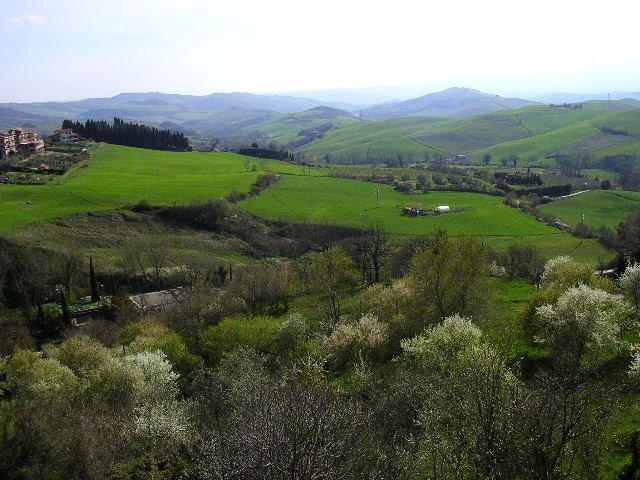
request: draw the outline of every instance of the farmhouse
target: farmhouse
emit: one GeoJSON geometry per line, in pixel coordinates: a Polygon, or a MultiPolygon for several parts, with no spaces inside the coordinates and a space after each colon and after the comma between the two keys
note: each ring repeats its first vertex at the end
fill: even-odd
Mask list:
{"type": "Polygon", "coordinates": [[[130,296],[129,299],[138,310],[146,313],[154,311],[164,311],[173,308],[186,300],[187,295],[187,291],[181,288],[176,288],[176,289],[157,291],[138,295],[130,296]]]}
{"type": "Polygon", "coordinates": [[[75,134],[71,128],[63,128],[65,129],[55,130],[53,135],[58,137],[60,142],[65,143],[75,143],[79,141],[80,137],[76,132],[75,134]]]}
{"type": "Polygon", "coordinates": [[[433,210],[437,213],[451,212],[451,208],[448,206],[438,206],[433,210]]]}
{"type": "Polygon", "coordinates": [[[40,139],[35,131],[21,128],[16,128],[5,131],[0,131],[0,156],[2,160],[6,160],[12,155],[18,154],[25,155],[35,155],[44,152],[44,141],[40,139]]]}

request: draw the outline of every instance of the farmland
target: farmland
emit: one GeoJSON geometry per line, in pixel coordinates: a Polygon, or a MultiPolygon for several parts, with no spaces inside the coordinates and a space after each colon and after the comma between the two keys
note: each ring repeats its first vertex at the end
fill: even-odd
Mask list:
{"type": "Polygon", "coordinates": [[[576,225],[581,222],[593,228],[597,228],[603,225],[610,228],[614,228],[630,214],[640,211],[640,193],[636,192],[601,190],[595,190],[567,198],[556,200],[551,203],[540,206],[539,210],[547,214],[552,215],[571,225],[576,225]]]}
{"type": "Polygon", "coordinates": [[[274,220],[283,219],[295,222],[324,222],[349,226],[370,226],[381,225],[395,235],[424,235],[443,230],[453,234],[467,234],[481,237],[489,245],[500,250],[512,243],[533,243],[546,254],[572,254],[577,257],[588,258],[594,260],[606,257],[606,251],[593,240],[587,240],[582,243],[574,237],[538,222],[531,217],[518,210],[504,205],[501,197],[472,193],[432,192],[425,194],[404,194],[396,192],[390,186],[326,177],[298,176],[286,176],[283,181],[262,195],[243,202],[241,206],[254,214],[274,220]],[[430,210],[439,205],[449,205],[455,210],[451,213],[421,217],[408,217],[401,215],[401,208],[405,205],[424,207],[430,210]],[[379,207],[376,207],[376,188],[379,188],[379,207]]]}
{"type": "MultiPolygon", "coordinates": [[[[257,171],[248,171],[244,164],[245,158],[234,154],[205,153],[172,153],[108,145],[98,147],[87,167],[72,171],[68,176],[57,178],[43,186],[28,186],[0,185],[0,233],[12,231],[28,224],[84,211],[107,210],[134,204],[144,200],[154,204],[170,205],[223,197],[234,189],[247,191],[258,175],[257,171]]],[[[278,169],[284,172],[298,172],[301,168],[279,162],[278,169]]]]}
{"type": "Polygon", "coordinates": [[[328,155],[340,161],[365,162],[371,158],[393,158],[400,153],[411,161],[420,161],[429,153],[439,152],[447,154],[468,153],[479,163],[483,154],[489,151],[497,162],[501,157],[516,154],[529,164],[554,164],[545,157],[560,153],[591,153],[595,158],[620,153],[633,153],[639,151],[635,126],[640,112],[636,101],[588,102],[578,109],[544,105],[532,106],[461,119],[445,120],[426,117],[409,117],[350,126],[329,131],[325,137],[301,148],[301,152],[318,157],[328,155]],[[609,134],[601,132],[604,127],[609,128],[609,134]],[[611,135],[611,129],[617,133],[611,135]]]}
{"type": "MultiPolygon", "coordinates": [[[[353,226],[380,225],[395,235],[422,235],[444,230],[454,234],[465,233],[481,237],[491,246],[500,250],[512,243],[534,243],[545,255],[570,254],[596,262],[607,256],[606,250],[593,240],[580,240],[536,221],[518,210],[505,206],[500,197],[470,193],[432,192],[425,194],[404,194],[396,192],[390,186],[328,177],[302,175],[302,167],[282,162],[249,159],[249,163],[284,174],[284,179],[266,192],[241,204],[247,211],[272,220],[286,219],[298,223],[308,221],[353,226]],[[421,206],[431,210],[438,205],[450,205],[455,211],[441,216],[405,217],[399,212],[404,205],[421,206]],[[376,207],[376,188],[379,188],[379,208],[376,207]]],[[[143,201],[159,205],[182,204],[225,196],[233,190],[247,191],[261,171],[246,167],[247,157],[226,153],[169,153],[115,146],[99,146],[85,168],[80,168],[43,186],[0,186],[0,232],[14,232],[25,226],[83,211],[112,210],[143,201]]]]}

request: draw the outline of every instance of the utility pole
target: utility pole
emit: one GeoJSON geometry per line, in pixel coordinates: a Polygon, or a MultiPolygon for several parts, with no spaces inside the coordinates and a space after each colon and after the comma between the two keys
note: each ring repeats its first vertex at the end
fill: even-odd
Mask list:
{"type": "Polygon", "coordinates": [[[379,208],[379,195],[380,191],[379,187],[376,187],[376,208],[379,208]]]}

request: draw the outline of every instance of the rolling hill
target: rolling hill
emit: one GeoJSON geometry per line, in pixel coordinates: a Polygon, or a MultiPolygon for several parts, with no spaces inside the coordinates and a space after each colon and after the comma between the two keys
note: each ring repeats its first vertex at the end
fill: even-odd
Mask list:
{"type": "MultiPolygon", "coordinates": [[[[303,174],[304,170],[299,166],[283,162],[265,161],[264,168],[282,174],[282,180],[265,192],[240,204],[246,210],[272,220],[286,218],[295,223],[318,222],[349,226],[382,225],[395,235],[421,235],[444,229],[453,234],[464,233],[479,236],[493,248],[502,249],[513,243],[534,242],[547,256],[568,253],[593,260],[608,254],[595,240],[582,241],[566,233],[542,224],[523,212],[504,205],[501,198],[478,193],[434,192],[426,194],[404,194],[394,191],[392,186],[331,177],[303,174]],[[419,204],[429,208],[442,203],[461,210],[440,216],[410,217],[400,215],[403,204],[419,204]],[[380,192],[380,205],[376,208],[376,186],[380,192]]],[[[154,205],[184,204],[223,197],[233,190],[248,191],[260,172],[245,167],[245,157],[231,153],[187,153],[165,152],[110,145],[99,145],[86,168],[79,168],[44,185],[0,185],[0,235],[12,235],[30,226],[41,225],[74,213],[113,210],[145,200],[154,205]]]]}
{"type": "Polygon", "coordinates": [[[455,87],[429,94],[421,97],[400,102],[388,103],[364,109],[360,112],[363,118],[379,120],[412,116],[424,116],[450,118],[460,118],[489,113],[500,110],[513,109],[536,103],[527,100],[512,98],[506,98],[472,89],[455,87]]]}
{"type": "MultiPolygon", "coordinates": [[[[313,99],[273,95],[257,95],[246,93],[216,93],[204,96],[181,95],[153,92],[151,93],[124,93],[108,98],[97,98],[68,102],[44,102],[20,104],[16,103],[0,104],[0,126],[6,128],[14,126],[26,126],[39,129],[45,133],[51,133],[51,125],[57,125],[65,118],[76,120],[112,118],[116,116],[148,123],[159,124],[169,121],[184,129],[190,129],[195,133],[218,134],[238,131],[248,125],[257,125],[269,118],[270,114],[299,112],[327,104],[313,99]],[[240,120],[243,122],[239,127],[232,124],[240,120]]],[[[328,104],[332,107],[349,108],[352,106],[341,103],[328,104]]]]}
{"type": "Polygon", "coordinates": [[[412,117],[365,123],[328,131],[325,137],[301,147],[301,151],[317,158],[330,158],[334,161],[346,163],[364,163],[402,155],[410,162],[423,160],[426,154],[439,153],[443,155],[467,154],[478,160],[487,152],[491,153],[496,163],[500,158],[515,154],[528,162],[554,162],[546,158],[564,154],[589,154],[597,157],[622,151],[627,153],[640,152],[640,138],[637,126],[640,120],[640,102],[636,100],[621,100],[609,102],[598,101],[566,106],[535,105],[513,110],[505,110],[469,118],[447,120],[429,117],[412,117]]]}

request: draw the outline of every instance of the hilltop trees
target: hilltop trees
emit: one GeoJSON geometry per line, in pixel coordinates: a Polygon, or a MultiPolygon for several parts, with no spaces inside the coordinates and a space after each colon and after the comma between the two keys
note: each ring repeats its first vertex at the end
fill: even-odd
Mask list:
{"type": "Polygon", "coordinates": [[[180,132],[172,132],[134,123],[129,123],[120,118],[115,117],[112,124],[102,120],[87,120],[84,124],[68,120],[63,120],[62,129],[70,128],[82,136],[96,141],[129,146],[162,150],[186,151],[190,149],[188,139],[180,132]]]}

